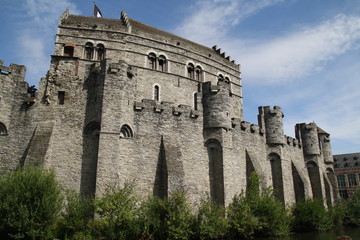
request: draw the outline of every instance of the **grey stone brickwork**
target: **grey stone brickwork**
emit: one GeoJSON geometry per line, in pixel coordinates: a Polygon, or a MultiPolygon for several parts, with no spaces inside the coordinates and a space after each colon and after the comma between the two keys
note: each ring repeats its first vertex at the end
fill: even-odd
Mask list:
{"type": "Polygon", "coordinates": [[[123,10],[120,20],[71,15],[66,10],[60,19],[55,42],[55,47],[47,76],[41,79],[36,97],[32,98],[27,92],[28,85],[24,80],[26,67],[13,64],[7,67],[0,63],[0,169],[4,174],[18,165],[41,164],[56,170],[57,177],[64,187],[76,189],[86,196],[100,196],[108,185],[134,181],[137,193],[142,196],[154,194],[164,198],[174,189],[183,189],[189,193],[190,200],[196,202],[207,193],[219,204],[228,204],[234,195],[243,191],[252,172],[258,173],[261,177],[263,187],[273,187],[277,198],[287,204],[314,196],[322,199],[330,206],[334,200],[333,176],[329,173],[333,165],[329,135],[314,124],[296,124],[296,139],[283,134],[283,114],[280,107],[259,107],[258,124],[247,123],[243,117],[242,86],[240,67],[216,46],[209,48],[130,19],[123,10]]]}

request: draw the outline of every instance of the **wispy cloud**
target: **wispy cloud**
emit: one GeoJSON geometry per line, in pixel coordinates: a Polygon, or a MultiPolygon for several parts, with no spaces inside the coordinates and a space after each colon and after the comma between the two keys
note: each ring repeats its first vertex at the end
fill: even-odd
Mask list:
{"type": "Polygon", "coordinates": [[[237,55],[242,58],[240,59],[244,68],[244,76],[256,79],[262,83],[274,84],[304,77],[322,70],[324,66],[327,62],[348,51],[359,47],[360,39],[360,17],[354,16],[336,15],[338,16],[312,27],[305,26],[290,33],[265,42],[253,42],[247,41],[246,43],[239,41],[243,44],[238,44],[237,55]]]}
{"type": "Polygon", "coordinates": [[[22,63],[27,66],[27,78],[30,84],[37,84],[38,80],[37,77],[45,75],[48,69],[50,56],[48,52],[52,52],[53,42],[55,38],[56,29],[59,17],[65,9],[70,9],[71,13],[75,14],[79,13],[75,4],[71,3],[69,0],[59,0],[55,1],[49,0],[26,0],[19,10],[25,14],[21,17],[23,21],[17,35],[16,46],[22,63]]]}
{"type": "Polygon", "coordinates": [[[264,8],[284,1],[285,0],[254,0],[250,1],[246,0],[197,0],[192,7],[192,12],[190,16],[186,17],[184,21],[176,28],[175,32],[181,36],[206,45],[210,45],[223,38],[234,25],[238,24],[241,19],[251,16],[264,8]]]}

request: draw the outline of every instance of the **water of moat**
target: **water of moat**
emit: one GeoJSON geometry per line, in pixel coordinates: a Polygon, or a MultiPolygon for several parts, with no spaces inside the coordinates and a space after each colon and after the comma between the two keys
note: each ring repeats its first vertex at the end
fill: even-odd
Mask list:
{"type": "Polygon", "coordinates": [[[338,235],[339,236],[349,236],[354,240],[360,240],[360,227],[355,228],[353,227],[342,227],[340,228],[334,229],[324,232],[313,232],[299,233],[293,234],[289,236],[284,237],[272,238],[256,238],[256,240],[336,240],[338,235]]]}

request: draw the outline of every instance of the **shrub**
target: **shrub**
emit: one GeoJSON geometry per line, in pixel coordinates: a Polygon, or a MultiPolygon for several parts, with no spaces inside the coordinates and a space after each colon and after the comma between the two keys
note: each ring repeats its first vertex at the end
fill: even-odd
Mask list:
{"type": "Polygon", "coordinates": [[[66,191],[66,204],[63,208],[59,222],[57,226],[57,237],[61,239],[90,239],[91,233],[89,223],[93,218],[94,205],[92,198],[88,198],[84,197],[73,191],[66,191]]]}
{"type": "Polygon", "coordinates": [[[94,225],[96,229],[100,234],[108,239],[137,239],[138,234],[139,236],[140,228],[138,222],[138,215],[139,211],[137,207],[137,199],[133,193],[133,184],[125,184],[124,187],[114,186],[108,188],[105,193],[102,197],[95,200],[95,212],[98,217],[95,222],[94,225]]]}
{"type": "Polygon", "coordinates": [[[346,210],[346,216],[344,220],[347,224],[355,225],[360,226],[360,189],[358,189],[352,196],[351,198],[347,200],[345,204],[346,210]]]}
{"type": "Polygon", "coordinates": [[[211,239],[223,239],[226,234],[228,226],[228,221],[225,215],[225,208],[215,203],[208,197],[201,200],[196,219],[194,224],[196,239],[202,239],[200,240],[211,239]]]}
{"type": "Polygon", "coordinates": [[[0,223],[0,234],[3,239],[47,239],[51,237],[52,233],[52,228],[60,211],[62,201],[59,183],[55,180],[55,175],[53,171],[44,170],[43,168],[30,166],[23,169],[19,169],[13,172],[8,177],[0,179],[0,216],[2,216],[0,223]]]}
{"type": "Polygon", "coordinates": [[[285,208],[283,204],[275,198],[272,189],[266,189],[261,192],[260,187],[261,182],[257,174],[253,173],[250,177],[245,196],[242,194],[235,197],[229,206],[229,210],[230,232],[233,238],[250,238],[254,236],[258,237],[263,236],[276,236],[287,235],[290,231],[291,221],[292,219],[289,213],[285,208]]]}
{"type": "Polygon", "coordinates": [[[325,208],[323,201],[318,199],[306,199],[306,200],[299,202],[295,204],[292,211],[294,217],[293,226],[294,231],[312,231],[316,230],[323,231],[330,229],[332,226],[331,216],[329,212],[325,208]]]}
{"type": "Polygon", "coordinates": [[[142,236],[143,238],[152,239],[188,239],[192,236],[193,232],[191,227],[193,222],[193,216],[190,210],[190,205],[188,204],[186,194],[182,191],[173,191],[168,199],[161,199],[157,197],[149,197],[145,203],[143,203],[141,208],[142,214],[142,225],[144,230],[142,236]]]}
{"type": "Polygon", "coordinates": [[[234,239],[249,239],[253,237],[255,233],[255,229],[259,226],[259,222],[258,218],[253,215],[250,207],[242,193],[234,197],[228,208],[229,232],[229,238],[234,239]]]}

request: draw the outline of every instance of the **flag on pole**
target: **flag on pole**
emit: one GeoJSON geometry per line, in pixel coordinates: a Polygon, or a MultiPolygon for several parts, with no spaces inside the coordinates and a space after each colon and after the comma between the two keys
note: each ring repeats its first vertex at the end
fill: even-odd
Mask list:
{"type": "Polygon", "coordinates": [[[93,13],[95,17],[102,17],[102,14],[100,10],[96,5],[94,2],[94,13],[93,13]]]}

